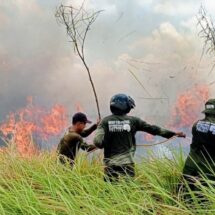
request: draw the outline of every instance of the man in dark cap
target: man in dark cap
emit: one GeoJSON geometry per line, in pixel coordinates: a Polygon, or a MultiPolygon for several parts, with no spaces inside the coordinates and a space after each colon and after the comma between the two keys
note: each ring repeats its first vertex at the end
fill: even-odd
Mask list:
{"type": "Polygon", "coordinates": [[[93,145],[88,145],[88,144],[84,142],[83,137],[86,137],[90,135],[97,128],[97,124],[92,125],[89,129],[85,129],[87,123],[91,123],[93,122],[89,121],[84,113],[79,112],[75,114],[74,113],[72,120],[72,126],[68,128],[68,130],[60,141],[60,142],[57,149],[59,156],[60,162],[65,163],[67,159],[68,159],[72,167],[74,165],[74,161],[78,150],[81,148],[82,150],[91,151],[97,148],[93,145]]]}
{"type": "Polygon", "coordinates": [[[196,189],[191,176],[194,176],[194,178],[200,178],[203,173],[211,180],[215,180],[215,176],[213,172],[215,171],[214,158],[215,160],[215,99],[209,99],[205,104],[205,109],[203,112],[205,115],[205,119],[199,120],[193,125],[192,130],[192,135],[193,135],[191,147],[189,155],[187,159],[183,170],[183,174],[185,178],[189,183],[191,189],[194,190],[196,189]]]}
{"type": "Polygon", "coordinates": [[[135,175],[134,166],[134,155],[136,148],[135,135],[137,131],[143,131],[149,133],[153,135],[158,135],[166,138],[170,138],[174,136],[185,137],[185,136],[182,132],[178,132],[178,133],[164,129],[154,125],[151,125],[137,117],[127,115],[131,109],[135,107],[135,102],[131,97],[124,94],[117,94],[111,98],[110,104],[110,108],[112,115],[105,117],[101,122],[98,127],[94,140],[94,144],[99,148],[104,148],[105,179],[109,181],[116,181],[122,176],[128,176],[132,177],[135,175]]]}

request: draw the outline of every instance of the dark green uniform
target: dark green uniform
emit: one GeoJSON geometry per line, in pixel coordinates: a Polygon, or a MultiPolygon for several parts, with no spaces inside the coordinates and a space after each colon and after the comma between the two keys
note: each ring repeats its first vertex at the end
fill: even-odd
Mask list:
{"type": "Polygon", "coordinates": [[[134,154],[136,150],[136,146],[135,135],[137,131],[143,131],[149,133],[153,135],[158,135],[166,138],[170,138],[175,135],[175,132],[163,129],[157,126],[149,124],[137,117],[130,116],[126,115],[110,115],[102,120],[96,132],[94,140],[94,144],[99,148],[104,148],[104,162],[106,167],[105,172],[108,176],[118,177],[117,173],[122,174],[124,173],[134,177],[134,154]]]}
{"type": "Polygon", "coordinates": [[[215,178],[215,177],[211,175],[211,171],[209,171],[207,166],[210,165],[213,170],[215,170],[215,165],[214,167],[213,161],[215,158],[215,114],[214,116],[212,115],[208,116],[206,115],[205,119],[197,121],[193,126],[192,131],[193,138],[189,155],[185,163],[185,166],[183,172],[186,175],[196,176],[200,176],[200,172],[199,168],[209,177],[215,178]]]}
{"type": "Polygon", "coordinates": [[[65,163],[65,157],[69,158],[70,160],[71,165],[73,165],[77,152],[80,149],[89,151],[95,148],[96,147],[92,145],[88,145],[88,144],[84,142],[83,137],[86,137],[90,135],[97,127],[97,126],[95,123],[94,125],[90,127],[91,128],[85,130],[80,134],[79,134],[76,132],[69,130],[68,130],[60,141],[57,150],[60,156],[60,161],[63,163],[65,163]]]}

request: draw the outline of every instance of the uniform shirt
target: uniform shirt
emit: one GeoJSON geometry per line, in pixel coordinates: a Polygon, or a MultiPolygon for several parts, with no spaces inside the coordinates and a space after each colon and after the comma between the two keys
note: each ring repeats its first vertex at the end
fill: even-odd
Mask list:
{"type": "Polygon", "coordinates": [[[82,137],[86,137],[90,135],[97,127],[97,126],[95,123],[94,125],[90,127],[91,128],[85,130],[80,134],[74,131],[68,130],[60,141],[57,150],[60,155],[63,155],[73,160],[75,159],[77,152],[80,149],[90,151],[90,150],[95,147],[93,145],[89,145],[86,143],[84,141],[82,137]]]}
{"type": "Polygon", "coordinates": [[[200,165],[205,165],[202,163],[205,163],[206,158],[208,162],[212,162],[212,161],[215,157],[215,117],[206,117],[205,119],[197,121],[193,126],[192,131],[193,138],[192,139],[191,149],[185,165],[187,166],[194,167],[196,163],[200,165]]]}
{"type": "Polygon", "coordinates": [[[175,132],[163,129],[157,126],[149,124],[137,117],[129,116],[125,115],[121,116],[117,115],[110,115],[102,120],[97,129],[94,140],[94,144],[99,148],[104,148],[104,162],[107,166],[116,165],[130,164],[134,163],[134,155],[136,147],[135,135],[137,131],[143,131],[149,133],[153,135],[158,135],[167,138],[169,138],[175,135],[175,132]]]}

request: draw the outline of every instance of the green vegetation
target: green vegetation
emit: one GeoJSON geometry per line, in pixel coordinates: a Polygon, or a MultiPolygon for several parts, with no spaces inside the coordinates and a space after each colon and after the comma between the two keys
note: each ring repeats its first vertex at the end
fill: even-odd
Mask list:
{"type": "Polygon", "coordinates": [[[27,158],[22,158],[12,152],[0,153],[0,215],[23,214],[42,214],[46,215],[87,214],[97,215],[108,214],[108,215],[147,214],[165,215],[172,214],[215,214],[215,189],[210,182],[206,179],[210,187],[205,187],[199,182],[200,191],[206,200],[201,204],[192,192],[189,193],[192,197],[192,201],[185,201],[183,197],[183,192],[177,193],[176,191],[178,182],[181,181],[181,172],[183,165],[183,160],[182,156],[178,156],[173,160],[164,159],[160,160],[153,159],[143,160],[141,164],[137,164],[137,175],[133,181],[122,181],[117,184],[104,183],[103,178],[103,170],[101,157],[97,156],[91,160],[87,160],[85,155],[79,156],[75,167],[72,171],[69,166],[63,166],[57,162],[56,155],[47,153],[43,153],[27,158]]]}

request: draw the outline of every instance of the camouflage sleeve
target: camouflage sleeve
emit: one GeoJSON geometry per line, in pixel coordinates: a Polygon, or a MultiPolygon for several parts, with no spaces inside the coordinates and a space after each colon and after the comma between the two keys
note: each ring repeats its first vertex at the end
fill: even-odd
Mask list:
{"type": "Polygon", "coordinates": [[[84,130],[81,134],[82,137],[86,137],[90,135],[92,132],[96,130],[97,126],[95,123],[94,125],[93,125],[89,128],[84,130]]]}
{"type": "Polygon", "coordinates": [[[144,121],[138,118],[136,118],[136,130],[139,131],[143,131],[149,133],[153,135],[157,135],[161,136],[165,138],[170,138],[176,134],[175,132],[161,128],[155,125],[151,125],[144,121]]]}
{"type": "Polygon", "coordinates": [[[96,147],[101,148],[99,149],[104,148],[104,141],[105,131],[103,127],[102,123],[100,123],[96,131],[96,133],[93,141],[96,147]]]}

